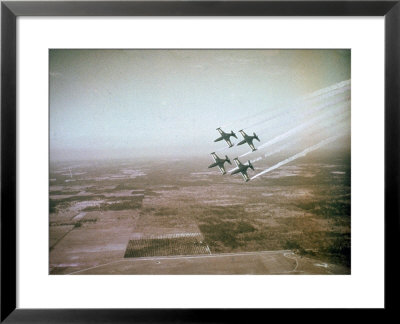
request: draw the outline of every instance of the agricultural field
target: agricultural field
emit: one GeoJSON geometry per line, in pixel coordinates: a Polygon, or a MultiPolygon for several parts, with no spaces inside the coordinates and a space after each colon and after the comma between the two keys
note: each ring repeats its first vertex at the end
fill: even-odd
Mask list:
{"type": "MultiPolygon", "coordinates": [[[[117,262],[123,262],[125,273],[181,273],[286,273],[295,269],[299,274],[316,273],[350,273],[351,261],[350,158],[348,154],[316,152],[283,166],[245,184],[239,175],[221,175],[217,169],[206,169],[212,161],[210,157],[155,160],[146,159],[103,161],[91,161],[52,163],[50,167],[49,182],[49,274],[117,273],[117,262]],[[279,257],[270,259],[282,265],[273,271],[264,271],[260,264],[265,261],[260,255],[249,257],[246,253],[263,253],[267,251],[283,251],[279,257]],[[154,264],[142,263],[135,268],[135,259],[171,257],[166,266],[153,270],[154,264]],[[196,267],[182,261],[179,266],[172,260],[178,256],[198,256],[196,267]],[[230,262],[216,261],[218,256],[231,256],[242,255],[243,261],[229,257],[230,262]]],[[[257,173],[280,159],[277,155],[275,160],[255,164],[257,173]]]]}

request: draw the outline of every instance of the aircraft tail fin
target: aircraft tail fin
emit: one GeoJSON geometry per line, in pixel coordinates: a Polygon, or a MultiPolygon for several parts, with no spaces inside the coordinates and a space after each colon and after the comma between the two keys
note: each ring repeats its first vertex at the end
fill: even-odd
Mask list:
{"type": "Polygon", "coordinates": [[[250,168],[254,171],[254,168],[250,161],[251,160],[248,160],[248,164],[250,168]]]}
{"type": "Polygon", "coordinates": [[[255,139],[257,139],[260,143],[260,140],[254,131],[253,135],[255,139]]]}
{"type": "Polygon", "coordinates": [[[226,161],[230,164],[232,164],[230,160],[227,155],[225,157],[226,161]]]}

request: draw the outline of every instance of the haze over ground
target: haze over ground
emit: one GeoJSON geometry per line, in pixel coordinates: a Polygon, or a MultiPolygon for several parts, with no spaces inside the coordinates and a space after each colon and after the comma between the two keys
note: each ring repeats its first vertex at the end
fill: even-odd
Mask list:
{"type": "MultiPolygon", "coordinates": [[[[50,152],[52,161],[88,159],[179,156],[193,156],[206,155],[224,145],[212,142],[218,135],[214,128],[226,124],[226,131],[244,129],[250,133],[254,131],[263,133],[260,145],[293,127],[297,127],[314,118],[316,126],[330,120],[329,113],[318,119],[319,114],[307,116],[303,113],[312,107],[317,114],[320,103],[305,107],[294,114],[295,104],[302,96],[322,88],[350,79],[350,50],[50,50],[50,152]],[[282,115],[271,125],[263,124],[263,117],[274,112],[282,115]],[[247,117],[261,112],[260,119],[243,120],[247,117]],[[289,108],[290,114],[281,114],[289,108]],[[255,125],[247,130],[248,125],[255,125]]],[[[331,114],[349,112],[349,90],[329,99],[331,114]]],[[[292,153],[298,153],[308,145],[314,145],[315,132],[308,127],[301,142],[303,146],[292,153]]],[[[338,120],[349,130],[349,114],[338,120]]],[[[241,153],[245,154],[249,149],[243,145],[241,153]]],[[[347,140],[339,144],[345,147],[350,144],[347,140]]],[[[335,130],[327,123],[325,128],[335,130]]],[[[321,141],[331,135],[327,132],[321,141]]]]}

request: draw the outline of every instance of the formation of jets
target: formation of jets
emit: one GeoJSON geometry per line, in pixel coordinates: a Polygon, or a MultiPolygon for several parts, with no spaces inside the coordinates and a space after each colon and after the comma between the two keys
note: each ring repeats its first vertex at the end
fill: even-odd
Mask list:
{"type": "MultiPolygon", "coordinates": [[[[246,164],[241,163],[238,158],[235,158],[234,161],[236,165],[236,168],[232,170],[231,175],[238,174],[236,173],[241,173],[242,177],[247,183],[250,179],[247,173],[247,169],[250,168],[254,171],[254,168],[250,161],[246,164]]],[[[212,168],[217,166],[223,175],[227,173],[224,166],[225,162],[232,164],[230,160],[226,154],[224,158],[220,158],[214,151],[211,155],[215,162],[207,168],[212,168]]],[[[260,142],[260,140],[256,134],[251,135],[247,135],[242,129],[238,132],[243,136],[243,140],[236,144],[241,145],[245,143],[249,145],[253,152],[257,149],[255,147],[253,143],[254,138],[260,142]]],[[[219,142],[217,141],[225,140],[230,149],[233,145],[229,137],[233,137],[237,139],[236,135],[232,130],[230,133],[226,133],[220,128],[216,128],[220,135],[221,136],[214,140],[214,142],[219,142]]]]}

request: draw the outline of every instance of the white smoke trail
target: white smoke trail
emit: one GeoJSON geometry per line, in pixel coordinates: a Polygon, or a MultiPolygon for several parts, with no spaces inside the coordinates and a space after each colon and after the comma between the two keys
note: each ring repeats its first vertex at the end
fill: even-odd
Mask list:
{"type": "MultiPolygon", "coordinates": [[[[287,143],[283,145],[279,145],[276,149],[268,152],[263,155],[249,161],[252,163],[257,162],[263,159],[271,156],[284,150],[302,140],[302,138],[298,136],[295,140],[288,142],[287,143]]],[[[325,126],[329,127],[333,125],[335,126],[330,130],[335,133],[339,133],[339,131],[342,135],[344,126],[346,127],[345,130],[346,132],[348,129],[348,125],[342,121],[349,116],[346,115],[341,116],[346,118],[342,118],[339,120],[331,120],[331,122],[327,125],[325,126]]],[[[322,131],[319,130],[311,132],[312,136],[316,136],[322,131]]],[[[229,171],[230,172],[231,172],[238,169],[236,166],[235,168],[229,171]]]]}
{"type": "Polygon", "coordinates": [[[298,100],[303,101],[304,101],[304,104],[308,104],[313,103],[320,101],[322,101],[334,96],[338,95],[351,90],[351,86],[350,85],[348,86],[340,87],[325,93],[322,93],[318,96],[312,96],[308,98],[305,98],[303,97],[298,100]]]}
{"type": "Polygon", "coordinates": [[[264,158],[269,157],[275,154],[280,152],[288,147],[292,145],[296,142],[298,141],[293,141],[295,142],[289,142],[284,145],[281,145],[276,149],[265,154],[264,153],[264,158]]]}
{"type": "MultiPolygon", "coordinates": [[[[329,97],[337,95],[350,89],[351,80],[345,80],[325,88],[320,89],[304,96],[298,100],[302,101],[310,99],[323,100],[329,97]],[[322,96],[325,94],[327,96],[322,96]]],[[[281,106],[271,110],[265,109],[249,116],[232,121],[220,126],[222,128],[230,126],[237,122],[243,122],[268,112],[270,113],[279,110],[281,110],[281,106]]],[[[293,109],[293,105],[291,105],[284,110],[293,109]]],[[[247,127],[241,129],[246,129],[252,126],[247,126],[247,127]]]]}
{"type": "MultiPolygon", "coordinates": [[[[350,88],[351,87],[343,87],[345,88],[340,88],[328,93],[320,95],[320,96],[308,101],[303,100],[299,100],[297,103],[280,110],[276,113],[262,120],[257,121],[241,129],[247,130],[262,123],[267,122],[284,117],[286,115],[295,113],[305,109],[309,112],[310,110],[310,106],[319,103],[317,102],[325,101],[322,105],[312,108],[312,110],[318,110],[325,107],[347,99],[340,98],[330,102],[326,102],[336,96],[344,93],[350,91],[350,88]]],[[[278,110],[277,108],[273,111],[278,110]]],[[[348,94],[350,97],[350,92],[348,94]]]]}
{"type": "MultiPolygon", "coordinates": [[[[302,138],[301,137],[297,137],[294,141],[289,142],[283,145],[279,145],[279,147],[272,151],[267,152],[269,153],[264,154],[264,158],[269,157],[284,150],[289,147],[298,142],[302,140],[302,138]]],[[[346,126],[346,130],[348,129],[348,125],[345,123],[337,124],[340,122],[344,119],[348,117],[347,115],[344,115],[345,118],[341,118],[340,120],[335,120],[325,127],[329,127],[333,124],[335,124],[334,128],[333,128],[329,131],[333,131],[337,133],[340,132],[338,131],[344,127],[342,126],[346,126]]],[[[322,131],[318,130],[311,133],[311,136],[315,137],[316,136],[322,131]]],[[[259,160],[258,158],[257,161],[259,160]]]]}
{"type": "Polygon", "coordinates": [[[294,155],[278,163],[271,167],[270,167],[263,171],[255,175],[251,178],[251,180],[278,168],[299,158],[305,156],[309,153],[322,147],[334,141],[340,137],[344,135],[342,133],[341,135],[337,135],[324,140],[308,148],[307,148],[301,152],[294,155]]]}
{"type": "MultiPolygon", "coordinates": [[[[252,163],[259,161],[265,158],[273,155],[276,153],[278,153],[283,150],[292,145],[298,141],[293,141],[295,142],[289,142],[284,145],[278,147],[278,148],[273,151],[271,151],[262,156],[259,157],[251,160],[249,161],[252,163]]],[[[229,171],[231,172],[237,169],[237,167],[231,170],[229,171]]]]}
{"type": "MultiPolygon", "coordinates": [[[[281,146],[280,146],[276,149],[265,154],[264,157],[265,158],[269,157],[284,150],[292,145],[297,141],[293,142],[290,142],[285,145],[281,146]]],[[[341,133],[343,133],[343,130],[346,131],[348,130],[348,125],[344,123],[343,123],[338,126],[340,127],[336,127],[335,132],[338,133],[339,133],[339,130],[344,126],[346,127],[344,130],[343,128],[341,133]]]]}
{"type": "Polygon", "coordinates": [[[261,156],[255,159],[251,160],[251,163],[257,162],[258,161],[264,158],[261,156]]]}
{"type": "Polygon", "coordinates": [[[321,95],[335,90],[340,88],[347,87],[351,85],[351,79],[349,79],[335,84],[325,88],[323,88],[302,97],[303,101],[304,100],[315,97],[321,96],[321,95]]]}
{"type": "MultiPolygon", "coordinates": [[[[349,104],[349,100],[347,102],[339,106],[342,108],[345,107],[345,110],[339,113],[335,110],[330,111],[330,112],[320,116],[313,118],[306,122],[290,130],[285,132],[285,133],[279,135],[258,147],[258,150],[269,146],[285,139],[298,132],[299,131],[304,129],[309,126],[314,124],[319,121],[331,116],[331,115],[336,116],[342,116],[342,113],[346,113],[347,111],[347,104],[349,104]]],[[[249,151],[239,156],[242,157],[252,153],[254,151],[249,151]]]]}
{"type": "MultiPolygon", "coordinates": [[[[325,88],[316,91],[303,97],[302,100],[313,98],[318,100],[327,99],[330,97],[343,93],[346,91],[350,90],[350,84],[351,80],[346,80],[325,88]]],[[[263,123],[266,123],[284,116],[289,113],[292,113],[304,107],[299,107],[291,110],[289,109],[294,107],[289,107],[275,115],[261,121],[257,121],[257,122],[243,129],[247,129],[253,126],[256,126],[263,123]]],[[[326,102],[318,106],[311,109],[307,110],[307,114],[311,114],[329,106],[337,104],[345,100],[348,100],[348,98],[340,98],[330,102],[326,102]]],[[[243,119],[239,119],[236,121],[241,121],[249,119],[265,113],[265,110],[250,116],[243,119]]],[[[230,148],[227,144],[226,146],[220,148],[214,151],[217,152],[221,152],[226,150],[230,148]]],[[[220,127],[225,127],[235,122],[232,122],[220,127]]],[[[242,157],[252,152],[248,152],[240,157],[242,157]]],[[[261,130],[262,133],[265,129],[261,130]]],[[[307,103],[303,103],[304,106],[307,103]]]]}
{"type": "MultiPolygon", "coordinates": [[[[322,104],[312,108],[308,108],[306,112],[307,115],[309,115],[319,111],[327,107],[349,100],[349,96],[345,98],[337,98],[333,101],[325,102],[322,104]]],[[[304,107],[298,107],[298,108],[280,113],[279,115],[259,121],[245,128],[246,129],[256,126],[260,124],[267,123],[273,120],[275,120],[286,116],[287,115],[295,113],[302,109],[304,109],[304,107]]]]}

